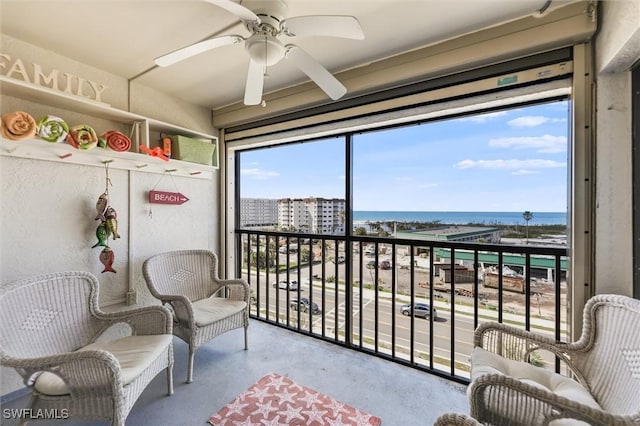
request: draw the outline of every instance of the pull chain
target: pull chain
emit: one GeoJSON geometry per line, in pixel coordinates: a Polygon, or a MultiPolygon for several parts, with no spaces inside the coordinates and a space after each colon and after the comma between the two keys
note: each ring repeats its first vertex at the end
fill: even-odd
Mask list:
{"type": "Polygon", "coordinates": [[[267,40],[266,35],[264,41],[265,41],[264,46],[264,61],[263,74],[263,78],[268,78],[267,68],[268,46],[267,40]]]}

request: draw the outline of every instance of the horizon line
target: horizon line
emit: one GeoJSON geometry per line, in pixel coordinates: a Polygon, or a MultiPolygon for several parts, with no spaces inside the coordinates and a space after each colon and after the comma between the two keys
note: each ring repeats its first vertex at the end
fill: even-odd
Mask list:
{"type": "MultiPolygon", "coordinates": [[[[422,213],[426,212],[431,213],[521,213],[527,210],[491,210],[493,211],[474,210],[361,210],[355,209],[353,211],[381,212],[411,212],[422,213]]],[[[528,210],[533,213],[561,213],[566,214],[569,212],[563,211],[544,211],[528,210]]]]}

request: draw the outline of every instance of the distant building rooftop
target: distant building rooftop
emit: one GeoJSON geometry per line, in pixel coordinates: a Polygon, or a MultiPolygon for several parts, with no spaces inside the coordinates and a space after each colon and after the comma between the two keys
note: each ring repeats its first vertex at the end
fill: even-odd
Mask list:
{"type": "Polygon", "coordinates": [[[401,231],[397,232],[397,238],[424,240],[451,241],[478,241],[480,238],[489,242],[495,242],[499,241],[500,232],[500,228],[492,227],[464,226],[454,226],[445,226],[437,228],[432,228],[427,230],[405,231],[401,231]]]}

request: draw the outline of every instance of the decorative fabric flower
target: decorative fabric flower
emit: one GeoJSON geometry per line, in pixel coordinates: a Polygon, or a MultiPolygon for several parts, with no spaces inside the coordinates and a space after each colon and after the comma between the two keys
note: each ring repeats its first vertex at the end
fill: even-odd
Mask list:
{"type": "Polygon", "coordinates": [[[55,143],[61,142],[65,140],[69,132],[69,127],[63,119],[59,117],[51,115],[47,115],[39,119],[37,125],[37,133],[39,137],[48,142],[55,143]]]}
{"type": "Polygon", "coordinates": [[[21,111],[17,111],[2,115],[1,119],[2,123],[2,127],[0,130],[4,138],[11,140],[17,141],[34,137],[36,133],[37,125],[35,120],[29,113],[21,111]]]}
{"type": "Polygon", "coordinates": [[[98,140],[98,136],[93,128],[85,124],[82,124],[71,127],[68,135],[66,139],[67,142],[76,148],[80,149],[85,150],[91,149],[97,146],[98,140]]]}
{"type": "Polygon", "coordinates": [[[124,134],[118,131],[113,130],[105,132],[102,136],[102,140],[103,138],[106,146],[115,151],[122,152],[129,151],[131,147],[131,140],[124,134]]]}

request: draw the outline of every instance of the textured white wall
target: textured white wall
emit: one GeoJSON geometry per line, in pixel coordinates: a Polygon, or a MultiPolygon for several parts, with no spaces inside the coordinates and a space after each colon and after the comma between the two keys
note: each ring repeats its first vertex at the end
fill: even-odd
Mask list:
{"type": "Polygon", "coordinates": [[[597,39],[597,50],[596,57],[598,72],[614,73],[629,69],[640,57],[640,0],[606,0],[601,2],[601,24],[597,39]]]}
{"type": "Polygon", "coordinates": [[[187,178],[176,178],[169,175],[161,175],[145,173],[136,173],[134,177],[135,182],[132,194],[132,216],[136,219],[132,224],[134,237],[132,248],[134,255],[133,269],[135,286],[138,290],[139,303],[155,303],[146,287],[142,273],[142,263],[150,256],[164,251],[194,248],[210,249],[217,252],[219,235],[217,224],[218,208],[219,204],[214,185],[219,179],[216,171],[213,181],[187,178]],[[152,189],[182,193],[190,200],[181,206],[153,204],[148,204],[148,191],[152,189]]]}
{"type": "MultiPolygon", "coordinates": [[[[60,75],[64,73],[70,73],[88,80],[103,84],[107,87],[102,94],[102,101],[117,109],[126,110],[128,102],[127,87],[127,79],[107,73],[103,71],[62,56],[45,48],[33,45],[0,33],[0,53],[9,56],[10,60],[6,68],[1,71],[3,75],[9,72],[16,60],[20,59],[25,67],[29,78],[33,78],[32,69],[34,63],[41,65],[43,73],[48,74],[54,69],[59,71],[60,75]]],[[[7,77],[23,80],[21,73],[13,73],[7,77]]],[[[5,113],[3,105],[1,110],[5,113]]]]}
{"type": "MultiPolygon", "coordinates": [[[[120,239],[108,241],[115,254],[114,268],[118,273],[101,273],[103,267],[98,258],[101,248],[90,248],[96,242],[95,231],[97,226],[95,204],[105,187],[105,171],[103,165],[89,166],[0,156],[0,284],[38,274],[68,270],[84,270],[96,275],[100,283],[100,303],[106,305],[123,301],[130,286],[138,291],[138,304],[157,303],[149,294],[142,276],[142,264],[149,256],[164,251],[189,248],[206,248],[217,251],[219,246],[218,218],[219,174],[215,171],[211,180],[111,169],[109,175],[113,185],[109,188],[110,200],[118,215],[120,239]],[[153,205],[151,218],[149,214],[148,191],[153,189],[184,193],[190,200],[181,206],[153,205]]],[[[108,84],[102,100],[114,107],[124,110],[129,103],[126,79],[111,75],[57,55],[53,52],[0,35],[1,53],[21,58],[26,64],[32,62],[108,84]]],[[[138,86],[131,101],[140,109],[136,113],[161,120],[209,134],[216,134],[211,124],[211,112],[138,86]]],[[[71,124],[88,124],[100,131],[107,129],[125,130],[121,124],[7,96],[1,96],[0,113],[23,110],[37,117],[46,114],[58,114],[71,124]]],[[[17,374],[12,370],[0,368],[0,393],[4,395],[23,386],[17,374]]]]}
{"type": "Polygon", "coordinates": [[[631,78],[629,68],[640,56],[640,3],[636,0],[617,0],[601,2],[601,25],[595,43],[597,95],[596,172],[596,276],[596,293],[612,293],[632,295],[633,291],[632,179],[631,130],[631,78]]]}
{"type": "Polygon", "coordinates": [[[68,270],[79,270],[91,272],[101,281],[100,300],[104,303],[122,298],[128,286],[128,256],[127,241],[129,217],[127,210],[128,188],[126,171],[109,171],[113,186],[109,190],[111,203],[119,215],[119,232],[122,238],[108,242],[116,256],[114,267],[118,274],[109,273],[101,274],[103,267],[98,258],[101,248],[90,248],[96,242],[95,231],[98,221],[94,220],[96,214],[95,205],[96,201],[105,188],[104,170],[99,167],[80,166],[71,164],[67,165],[36,160],[0,157],[2,198],[1,223],[1,279],[3,283],[38,274],[68,270]]]}
{"type": "MultiPolygon", "coordinates": [[[[128,268],[133,267],[137,278],[141,278],[137,271],[141,266],[141,257],[163,250],[190,246],[216,248],[219,244],[215,228],[217,224],[218,172],[209,180],[174,177],[148,173],[111,170],[109,174],[114,186],[110,188],[111,203],[117,211],[122,238],[110,243],[115,253],[117,274],[101,274],[102,265],[98,260],[99,248],[89,249],[95,242],[95,202],[105,188],[104,167],[85,166],[4,157],[0,159],[2,169],[0,227],[2,237],[0,256],[0,279],[5,282],[40,273],[72,269],[87,270],[97,275],[104,281],[100,299],[102,304],[123,300],[129,287],[128,268]],[[147,192],[156,184],[167,191],[182,191],[191,200],[182,206],[157,206],[158,212],[150,222],[145,208],[147,192]],[[131,253],[134,265],[127,264],[131,253]],[[159,226],[144,227],[157,221],[159,226]],[[133,214],[128,214],[130,202],[133,214]]],[[[107,84],[103,100],[120,109],[129,104],[127,80],[61,57],[54,52],[1,35],[2,53],[14,59],[20,58],[27,68],[32,62],[40,64],[44,70],[56,69],[107,84]]],[[[210,110],[190,105],[138,85],[132,92],[132,102],[156,120],[172,117],[174,124],[211,134],[210,110]]],[[[0,114],[23,109],[36,118],[46,114],[57,114],[70,124],[89,124],[100,132],[111,129],[127,132],[126,126],[119,123],[13,97],[2,96],[0,114]]],[[[141,286],[137,279],[133,286],[141,286]]]]}
{"type": "Polygon", "coordinates": [[[179,99],[173,98],[148,87],[132,82],[130,89],[132,98],[130,106],[131,112],[156,119],[167,123],[176,124],[188,129],[202,132],[206,134],[215,135],[213,128],[211,111],[207,109],[189,104],[179,99]]]}
{"type": "Polygon", "coordinates": [[[632,176],[631,133],[631,84],[629,71],[609,74],[598,75],[597,128],[597,136],[596,153],[597,157],[596,176],[596,261],[595,280],[597,293],[613,293],[631,296],[633,292],[632,176]]]}

